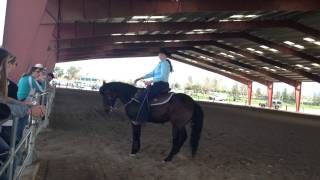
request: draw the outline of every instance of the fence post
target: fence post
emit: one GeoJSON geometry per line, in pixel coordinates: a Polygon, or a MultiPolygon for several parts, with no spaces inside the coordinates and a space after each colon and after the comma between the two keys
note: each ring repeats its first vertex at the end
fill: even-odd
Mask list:
{"type": "Polygon", "coordinates": [[[15,159],[15,155],[16,139],[17,124],[18,119],[14,117],[13,122],[11,133],[11,137],[9,159],[10,163],[8,171],[8,179],[11,180],[13,179],[14,173],[15,159]]]}

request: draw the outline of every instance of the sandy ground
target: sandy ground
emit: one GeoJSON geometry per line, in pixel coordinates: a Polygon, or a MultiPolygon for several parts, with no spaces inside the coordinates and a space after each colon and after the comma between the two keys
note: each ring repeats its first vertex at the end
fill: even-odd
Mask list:
{"type": "Polygon", "coordinates": [[[162,163],[170,148],[171,142],[171,129],[170,124],[161,125],[149,124],[143,127],[142,136],[142,146],[140,154],[135,158],[129,156],[131,144],[131,131],[129,122],[121,109],[111,115],[106,115],[103,111],[100,97],[97,92],[84,92],[72,90],[65,90],[59,89],[57,92],[49,129],[39,135],[36,146],[38,157],[42,165],[39,172],[42,178],[48,180],[100,180],[104,179],[115,180],[196,180],[200,179],[215,180],[320,180],[320,128],[275,121],[267,117],[260,117],[258,113],[254,115],[239,111],[232,112],[222,108],[214,108],[208,105],[203,105],[205,113],[205,123],[197,157],[191,160],[188,141],[185,143],[181,151],[172,162],[162,163]]]}

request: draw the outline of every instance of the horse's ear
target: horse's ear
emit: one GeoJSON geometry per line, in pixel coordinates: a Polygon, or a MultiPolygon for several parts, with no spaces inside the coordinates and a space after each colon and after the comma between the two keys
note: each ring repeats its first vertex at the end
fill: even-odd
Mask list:
{"type": "Polygon", "coordinates": [[[103,85],[107,84],[106,83],[105,79],[104,81],[103,79],[103,85]]]}

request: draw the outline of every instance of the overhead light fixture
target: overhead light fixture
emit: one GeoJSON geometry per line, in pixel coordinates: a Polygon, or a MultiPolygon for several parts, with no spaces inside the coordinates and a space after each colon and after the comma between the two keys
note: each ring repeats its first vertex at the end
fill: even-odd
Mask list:
{"type": "Polygon", "coordinates": [[[264,45],[259,46],[264,49],[269,49],[269,47],[264,45]]]}
{"type": "Polygon", "coordinates": [[[134,20],[131,20],[127,21],[127,23],[139,23],[139,21],[134,20]]]}
{"type": "Polygon", "coordinates": [[[259,16],[257,15],[252,14],[250,15],[245,15],[245,18],[255,18],[259,16]]]}
{"type": "Polygon", "coordinates": [[[167,17],[168,16],[151,16],[148,18],[153,19],[163,19],[167,17]]]}
{"type": "Polygon", "coordinates": [[[291,46],[295,44],[296,43],[294,43],[290,41],[284,41],[285,44],[291,45],[291,46]]]}
{"type": "Polygon", "coordinates": [[[301,68],[303,67],[303,65],[299,64],[294,65],[301,68]]]}
{"type": "Polygon", "coordinates": [[[259,54],[263,54],[263,52],[258,50],[256,51],[255,52],[259,54]]]}
{"type": "Polygon", "coordinates": [[[312,65],[316,67],[320,67],[320,64],[316,63],[312,63],[312,65]]]}
{"type": "Polygon", "coordinates": [[[184,34],[195,34],[197,32],[191,31],[187,32],[184,34]]]}
{"type": "Polygon", "coordinates": [[[193,29],[193,31],[197,32],[201,32],[205,30],[201,29],[193,29]]]}
{"type": "Polygon", "coordinates": [[[134,20],[141,19],[148,19],[150,17],[148,16],[134,16],[130,19],[136,19],[134,20]]]}
{"type": "Polygon", "coordinates": [[[320,41],[315,41],[314,44],[319,45],[320,45],[320,41]]]}
{"type": "Polygon", "coordinates": [[[305,38],[302,39],[308,42],[315,42],[315,40],[309,37],[307,37],[305,38]]]}
{"type": "Polygon", "coordinates": [[[255,51],[255,49],[251,48],[245,48],[250,51],[255,51]]]}
{"type": "Polygon", "coordinates": [[[180,18],[175,22],[181,22],[187,19],[186,17],[182,17],[180,18]]]}
{"type": "Polygon", "coordinates": [[[297,44],[296,44],[293,46],[299,49],[304,49],[305,47],[301,45],[297,44]]]}
{"type": "Polygon", "coordinates": [[[111,36],[121,36],[123,34],[119,33],[113,33],[115,34],[111,34],[111,36]]]}
{"type": "Polygon", "coordinates": [[[271,48],[267,50],[271,51],[275,53],[280,51],[278,51],[278,50],[271,48]]]}
{"type": "Polygon", "coordinates": [[[307,67],[302,67],[307,70],[311,70],[311,68],[307,67]]]}
{"type": "Polygon", "coordinates": [[[136,35],[136,34],[132,32],[129,32],[123,35],[129,36],[132,35],[136,35]]]}
{"type": "Polygon", "coordinates": [[[299,44],[289,41],[284,41],[284,43],[290,46],[300,49],[304,49],[305,47],[299,44]]]}
{"type": "Polygon", "coordinates": [[[152,20],[148,20],[143,22],[150,23],[154,23],[159,21],[152,20]]]}
{"type": "Polygon", "coordinates": [[[230,18],[242,18],[246,16],[243,15],[234,15],[230,16],[230,18]]]}

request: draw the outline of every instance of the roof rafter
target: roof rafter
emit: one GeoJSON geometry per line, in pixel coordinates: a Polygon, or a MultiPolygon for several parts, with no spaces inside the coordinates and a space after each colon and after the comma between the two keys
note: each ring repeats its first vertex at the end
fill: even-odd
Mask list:
{"type": "Polygon", "coordinates": [[[267,85],[269,81],[262,79],[258,77],[253,76],[237,70],[226,67],[215,63],[206,61],[196,57],[185,54],[178,52],[174,52],[174,54],[176,54],[180,56],[185,58],[197,60],[195,61],[200,62],[203,64],[204,64],[215,67],[221,69],[223,69],[230,72],[233,72],[251,80],[253,80],[260,83],[260,84],[267,85]]]}
{"type": "Polygon", "coordinates": [[[168,22],[146,23],[97,23],[93,22],[87,23],[61,23],[59,28],[61,33],[60,40],[76,39],[83,38],[90,38],[98,36],[102,36],[114,34],[136,33],[144,31],[152,32],[157,31],[164,32],[168,31],[172,32],[181,31],[191,31],[195,29],[217,29],[221,31],[242,31],[250,29],[261,28],[288,28],[319,38],[320,36],[320,31],[311,27],[309,27],[300,23],[288,20],[253,20],[251,21],[233,21],[223,22],[219,21],[203,22],[168,22]]]}
{"type": "Polygon", "coordinates": [[[190,48],[190,50],[205,55],[205,56],[212,57],[216,59],[221,60],[225,62],[239,66],[245,68],[252,70],[270,77],[286,83],[292,86],[295,86],[297,83],[298,82],[294,80],[268,71],[251,65],[242,63],[238,61],[234,60],[232,60],[223,56],[212,53],[209,52],[198,48],[190,48]]]}
{"type": "Polygon", "coordinates": [[[295,73],[299,74],[312,80],[318,82],[320,82],[320,76],[319,76],[303,70],[295,68],[292,66],[286,64],[280,63],[282,62],[275,61],[271,59],[261,56],[245,51],[241,49],[237,48],[224,44],[220,43],[216,41],[211,41],[210,44],[211,45],[221,48],[226,50],[235,52],[243,55],[250,58],[272,65],[280,67],[295,73]]]}
{"type": "Polygon", "coordinates": [[[73,47],[73,45],[82,46],[96,46],[110,43],[123,42],[139,42],[157,40],[163,41],[167,41],[171,40],[173,41],[188,40],[209,40],[217,38],[243,38],[255,42],[259,44],[268,46],[275,49],[288,54],[299,57],[306,60],[320,64],[320,59],[311,55],[301,52],[278,43],[267,40],[247,33],[239,32],[227,32],[225,33],[219,33],[201,34],[177,35],[173,34],[161,35],[147,35],[125,36],[108,36],[100,37],[88,38],[69,40],[60,40],[62,47],[73,47]]]}
{"type": "Polygon", "coordinates": [[[213,69],[212,66],[207,67],[198,63],[194,63],[189,61],[187,61],[181,58],[171,56],[170,59],[187,64],[203,69],[210,71],[214,73],[216,73],[229,78],[236,81],[247,85],[250,81],[251,83],[251,81],[241,77],[230,74],[227,73],[216,69],[213,69]]]}
{"type": "Polygon", "coordinates": [[[264,39],[247,33],[240,33],[240,37],[255,42],[259,44],[268,46],[284,53],[285,53],[302,58],[302,59],[317,63],[320,63],[320,59],[311,55],[296,50],[283,45],[279,44],[275,42],[264,39]]]}
{"type": "MultiPolygon", "coordinates": [[[[176,42],[172,42],[150,43],[127,43],[123,44],[109,45],[105,47],[101,47],[99,50],[108,50],[120,48],[118,49],[124,49],[138,47],[142,48],[165,47],[185,48],[188,47],[206,45],[212,45],[226,50],[235,52],[241,54],[245,56],[265,63],[283,68],[292,72],[299,74],[312,80],[318,82],[320,82],[320,76],[311,73],[300,69],[295,68],[292,66],[278,62],[268,58],[261,56],[256,55],[246,51],[227,45],[220,43],[216,41],[208,40],[210,41],[196,41],[176,42]]],[[[79,53],[79,50],[81,50],[80,53],[87,53],[84,50],[92,49],[97,47],[84,47],[82,51],[81,48],[74,48],[74,51],[79,53]]],[[[64,51],[68,53],[68,52],[72,51],[72,47],[71,49],[61,49],[60,53],[64,51]]]]}
{"type": "Polygon", "coordinates": [[[259,0],[247,0],[243,1],[225,0],[201,0],[200,2],[196,0],[181,1],[172,1],[154,0],[150,1],[144,0],[137,0],[133,2],[132,0],[112,0],[108,1],[94,0],[85,0],[82,4],[75,0],[61,0],[62,20],[65,21],[72,21],[79,20],[86,21],[94,19],[102,19],[116,17],[128,17],[140,15],[159,15],[176,13],[187,12],[191,13],[196,12],[221,11],[272,11],[276,10],[285,11],[308,11],[320,9],[320,6],[317,0],[310,0],[306,1],[296,0],[290,0],[289,4],[287,0],[271,0],[267,1],[259,0]]]}

